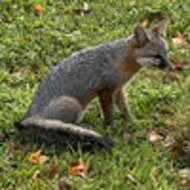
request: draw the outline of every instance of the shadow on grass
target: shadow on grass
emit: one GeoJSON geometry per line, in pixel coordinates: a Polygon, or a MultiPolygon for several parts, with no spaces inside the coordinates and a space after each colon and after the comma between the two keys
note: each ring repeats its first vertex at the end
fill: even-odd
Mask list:
{"type": "Polygon", "coordinates": [[[44,152],[46,152],[50,155],[60,155],[68,151],[73,152],[80,150],[83,152],[88,152],[92,154],[96,153],[97,151],[100,152],[108,152],[110,151],[113,144],[110,144],[110,146],[104,146],[100,143],[92,139],[89,139],[79,138],[75,136],[66,134],[64,136],[60,134],[56,134],[55,138],[51,138],[53,134],[49,135],[45,134],[46,136],[42,138],[42,137],[36,135],[31,133],[30,135],[23,134],[17,130],[12,131],[14,132],[4,133],[2,138],[0,138],[0,145],[4,144],[5,143],[11,143],[17,146],[17,145],[23,147],[27,146],[27,149],[33,150],[35,148],[33,147],[38,147],[42,148],[44,152]]]}

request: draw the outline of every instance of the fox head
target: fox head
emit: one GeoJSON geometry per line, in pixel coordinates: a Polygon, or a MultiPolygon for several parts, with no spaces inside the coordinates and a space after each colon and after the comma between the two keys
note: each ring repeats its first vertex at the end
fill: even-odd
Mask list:
{"type": "Polygon", "coordinates": [[[134,30],[134,36],[136,43],[136,62],[142,66],[155,66],[163,70],[169,70],[173,69],[173,66],[168,57],[169,50],[167,42],[163,39],[162,35],[168,24],[168,20],[164,20],[155,26],[151,29],[144,28],[140,26],[136,26],[134,30]]]}

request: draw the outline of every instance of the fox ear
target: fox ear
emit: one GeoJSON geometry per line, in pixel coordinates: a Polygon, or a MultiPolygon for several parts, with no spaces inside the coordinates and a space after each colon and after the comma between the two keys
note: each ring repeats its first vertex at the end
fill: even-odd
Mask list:
{"type": "Polygon", "coordinates": [[[145,44],[146,42],[150,41],[150,38],[144,28],[140,26],[136,26],[134,30],[134,34],[136,39],[137,39],[138,44],[141,46],[145,44]]]}
{"type": "Polygon", "coordinates": [[[164,19],[164,20],[157,24],[152,27],[152,31],[156,33],[158,37],[159,36],[163,36],[164,33],[169,23],[169,18],[168,17],[164,19]]]}

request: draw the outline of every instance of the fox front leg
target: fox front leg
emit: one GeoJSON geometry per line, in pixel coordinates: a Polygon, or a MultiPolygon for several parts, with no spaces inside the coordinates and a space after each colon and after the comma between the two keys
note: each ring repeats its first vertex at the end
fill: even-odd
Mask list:
{"type": "Polygon", "coordinates": [[[103,113],[104,119],[104,124],[108,125],[112,124],[113,116],[113,92],[102,90],[103,91],[99,91],[98,95],[101,108],[103,113]]]}
{"type": "Polygon", "coordinates": [[[115,97],[113,98],[115,98],[115,102],[122,115],[123,118],[126,119],[127,119],[127,118],[129,114],[127,105],[125,97],[123,92],[122,89],[118,89],[115,93],[115,97]]]}

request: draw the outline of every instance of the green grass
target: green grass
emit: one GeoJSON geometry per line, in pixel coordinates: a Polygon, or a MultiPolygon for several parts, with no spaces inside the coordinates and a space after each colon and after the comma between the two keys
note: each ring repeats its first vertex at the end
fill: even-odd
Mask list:
{"type": "Polygon", "coordinates": [[[73,52],[85,47],[101,43],[108,40],[115,39],[127,36],[133,31],[133,27],[140,17],[147,12],[163,10],[172,18],[166,34],[171,50],[171,57],[189,60],[190,24],[190,3],[186,0],[163,0],[148,1],[106,0],[86,1],[91,11],[85,15],[82,11],[84,1],[76,0],[49,0],[45,1],[39,0],[20,0],[16,1],[4,0],[0,2],[0,189],[45,189],[58,189],[58,185],[63,177],[70,181],[72,189],[98,189],[120,190],[124,189],[157,190],[178,190],[188,188],[182,185],[182,180],[179,175],[179,170],[190,166],[190,129],[190,65],[185,65],[181,72],[176,72],[177,81],[173,80],[160,71],[148,69],[142,69],[131,83],[127,85],[126,90],[131,116],[127,122],[127,125],[132,137],[129,143],[123,141],[123,128],[124,122],[117,111],[114,113],[114,126],[104,126],[99,116],[97,99],[91,103],[82,122],[102,133],[112,135],[115,141],[115,146],[108,152],[101,150],[94,153],[85,152],[80,149],[74,150],[59,146],[39,144],[33,142],[24,144],[15,133],[14,122],[22,118],[27,109],[40,80],[48,71],[51,66],[73,52]],[[179,156],[176,161],[171,159],[174,149],[164,147],[164,141],[154,146],[147,140],[146,133],[151,129],[165,135],[170,135],[174,137],[176,145],[180,145],[183,149],[178,150],[179,156]],[[83,180],[77,177],[70,176],[68,172],[69,164],[81,157],[89,166],[89,175],[87,179],[83,180]],[[40,146],[50,158],[49,163],[32,165],[28,161],[30,153],[38,150],[40,146]],[[183,46],[178,46],[172,43],[172,38],[178,32],[184,34],[188,44],[183,46]],[[58,173],[53,179],[49,177],[51,163],[56,163],[59,167],[58,173]],[[38,2],[43,6],[43,13],[39,15],[35,14],[33,8],[38,2]],[[32,181],[32,176],[36,170],[40,170],[40,176],[37,182],[32,181]],[[135,183],[127,178],[128,173],[133,175],[140,181],[135,183]]]}

